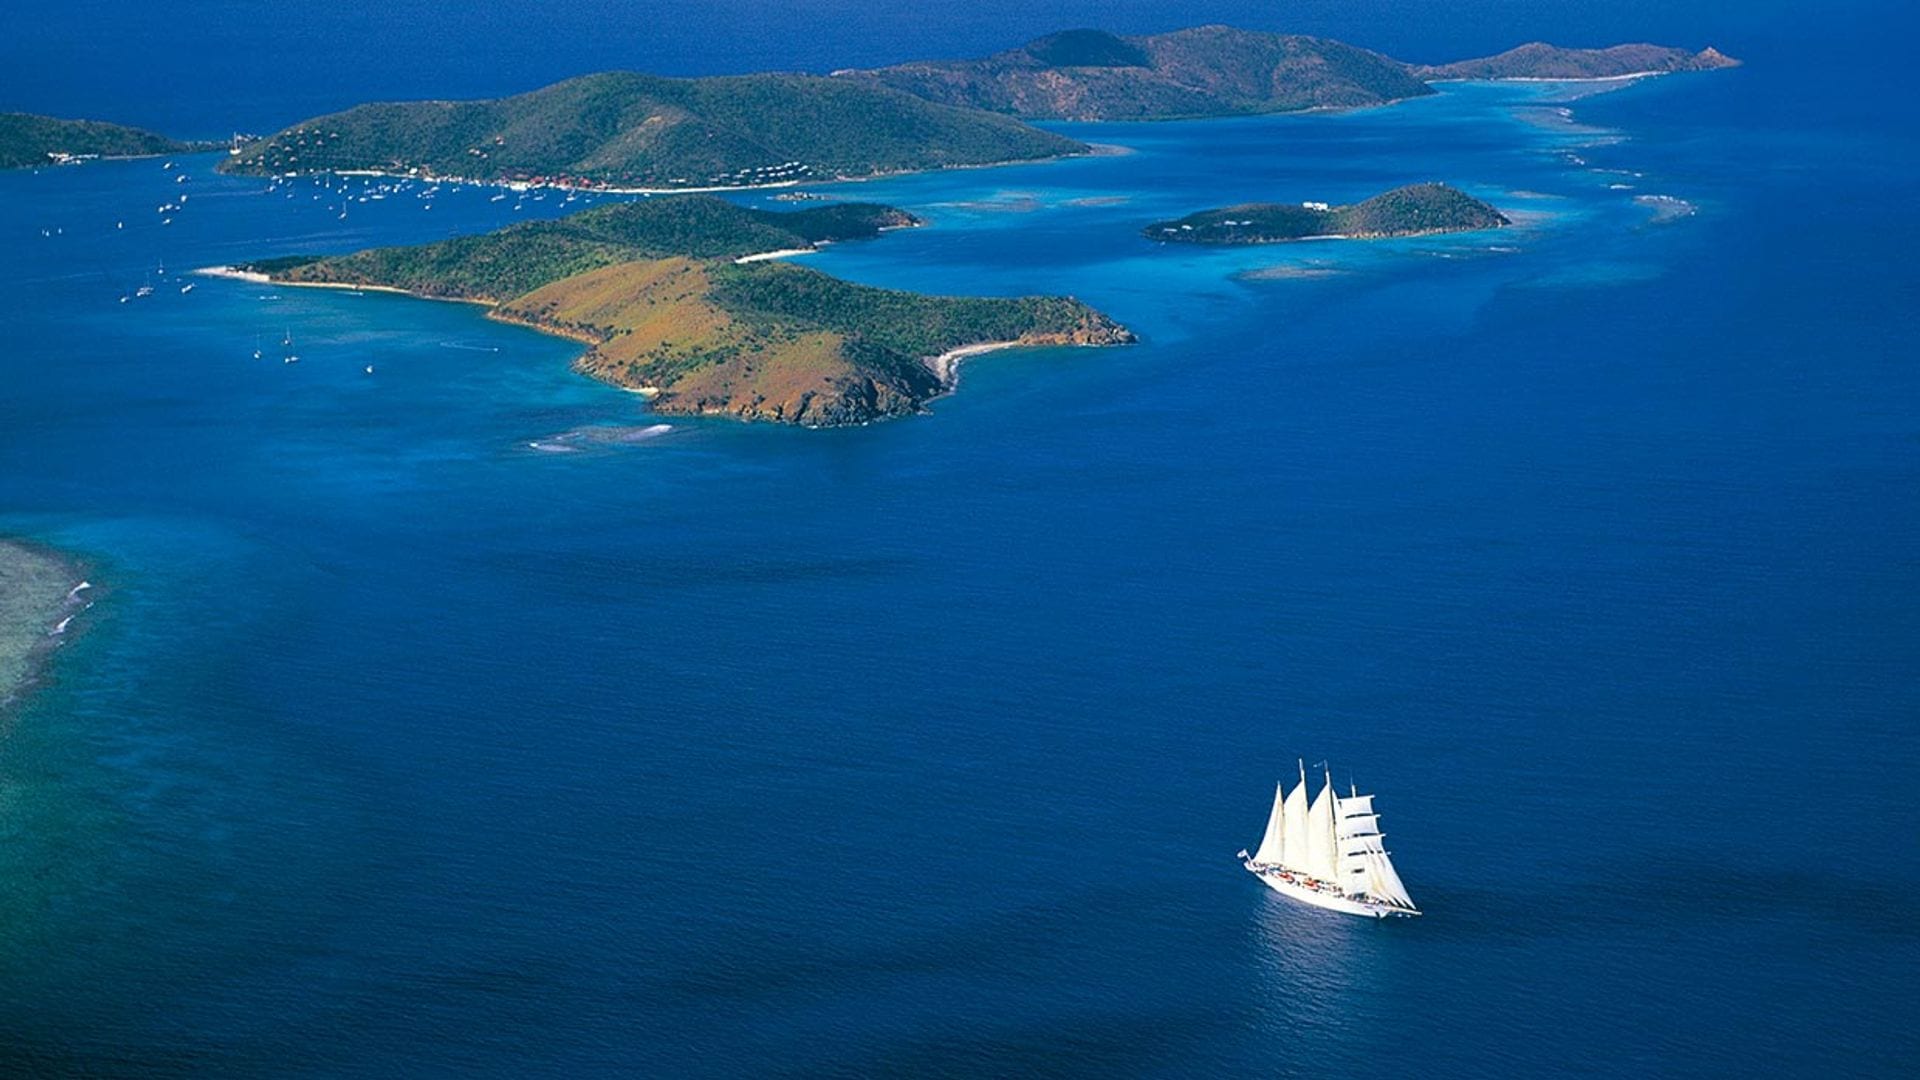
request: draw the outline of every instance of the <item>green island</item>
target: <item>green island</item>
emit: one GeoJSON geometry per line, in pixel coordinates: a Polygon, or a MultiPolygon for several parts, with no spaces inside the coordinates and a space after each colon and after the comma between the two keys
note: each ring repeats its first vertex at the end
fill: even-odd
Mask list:
{"type": "Polygon", "coordinates": [[[928,61],[837,71],[829,77],[773,73],[685,79],[618,71],[585,75],[522,94],[490,100],[370,103],[308,120],[241,146],[219,168],[249,176],[340,172],[658,192],[771,186],[1049,159],[1092,153],[1094,148],[1022,120],[1159,120],[1373,106],[1433,94],[1429,82],[1448,79],[1590,78],[1726,67],[1738,63],[1710,48],[1697,53],[1654,44],[1567,50],[1535,43],[1490,58],[1419,66],[1333,40],[1210,25],[1126,38],[1097,29],[1064,30],[984,58],[928,61]]]}
{"type": "Polygon", "coordinates": [[[928,296],[855,284],[765,255],[811,251],[824,243],[872,237],[886,229],[919,224],[903,211],[873,204],[837,203],[789,212],[755,211],[713,196],[685,195],[599,207],[550,222],[525,222],[485,235],[336,256],[298,256],[257,261],[234,269],[286,284],[393,289],[424,297],[485,303],[492,317],[569,337],[589,346],[575,366],[592,376],[653,396],[652,409],[662,414],[717,415],[818,427],[856,424],[915,413],[955,384],[958,359],[973,352],[1016,345],[1105,345],[1132,342],[1131,332],[1085,304],[1067,297],[976,298],[928,296]]]}
{"type": "Polygon", "coordinates": [[[1066,30],[984,58],[911,62],[874,69],[835,71],[838,78],[893,88],[931,101],[1034,119],[1073,120],[1158,120],[1372,106],[1434,93],[1428,82],[1451,79],[1612,77],[1631,74],[1714,69],[1738,63],[1711,48],[1698,53],[1657,45],[1624,45],[1603,49],[1562,49],[1540,44],[1525,45],[1494,57],[1442,65],[1414,65],[1328,39],[1208,25],[1152,35],[1123,37],[1095,29],[1066,30]]]}
{"type": "Polygon", "coordinates": [[[64,119],[16,112],[0,114],[0,168],[15,168],[76,162],[96,158],[117,158],[195,152],[212,148],[212,144],[181,141],[140,129],[101,121],[64,119]]]}
{"type": "Polygon", "coordinates": [[[358,171],[423,177],[558,184],[632,191],[762,186],[1054,158],[1091,152],[1089,146],[1006,117],[943,106],[878,86],[792,73],[673,79],[623,71],[579,77],[527,93],[493,100],[367,104],[306,121],[245,146],[220,166],[224,171],[254,175],[358,171]]]}
{"type": "Polygon", "coordinates": [[[1253,203],[1201,211],[1176,220],[1155,223],[1143,229],[1143,235],[1157,241],[1218,245],[1264,244],[1314,238],[1384,238],[1491,229],[1510,225],[1510,221],[1492,206],[1444,184],[1426,183],[1400,187],[1351,205],[1333,206],[1323,203],[1253,203]]]}
{"type": "Polygon", "coordinates": [[[1396,60],[1336,41],[1211,25],[1146,36],[1124,37],[1093,29],[1063,31],[982,59],[914,62],[875,69],[834,72],[842,80],[890,87],[932,101],[1036,119],[1093,120],[1173,119],[1376,105],[1435,92],[1396,60]]]}
{"type": "Polygon", "coordinates": [[[1597,49],[1562,48],[1535,41],[1491,57],[1416,68],[1415,73],[1424,80],[1575,79],[1614,78],[1635,75],[1714,70],[1738,66],[1740,62],[1710,47],[1697,52],[1651,44],[1626,44],[1597,49]]]}

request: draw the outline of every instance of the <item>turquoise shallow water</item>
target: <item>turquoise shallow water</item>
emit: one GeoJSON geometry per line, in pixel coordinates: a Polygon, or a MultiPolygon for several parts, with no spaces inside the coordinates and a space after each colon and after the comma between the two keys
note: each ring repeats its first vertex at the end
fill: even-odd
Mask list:
{"type": "Polygon", "coordinates": [[[1912,908],[1914,836],[1916,378],[1910,341],[1913,140],[1872,123],[1815,123],[1803,84],[1754,68],[1561,102],[1550,88],[1458,86],[1439,97],[1366,113],[1074,130],[1131,154],[848,186],[927,216],[932,226],[808,257],[855,280],[940,292],[1074,292],[1141,332],[1135,349],[1007,352],[976,360],[929,417],[829,433],[684,420],[640,444],[544,454],[527,443],[592,425],[652,425],[641,401],[568,372],[574,345],[487,322],[471,307],[204,280],[180,294],[181,269],[255,255],[426,239],[558,209],[466,192],[332,210],[184,160],[186,185],[152,161],[0,176],[5,386],[0,419],[0,527],[85,555],[113,585],[0,744],[0,1072],[155,1075],[1025,1074],[1290,1072],[1336,1060],[1396,1073],[1906,1072],[1915,1061],[1912,908]],[[1379,792],[1399,866],[1428,918],[1382,927],[1303,912],[1256,885],[1231,858],[1258,834],[1272,780],[1302,753],[1379,792]],[[1453,182],[1516,213],[1496,234],[1214,252],[1162,249],[1137,236],[1148,220],[1247,198],[1349,199],[1426,178],[1453,182]],[[153,207],[192,195],[168,227],[153,207]],[[1839,826],[1864,823],[1859,861],[1839,826]],[[303,362],[274,361],[290,331],[303,362]]]}

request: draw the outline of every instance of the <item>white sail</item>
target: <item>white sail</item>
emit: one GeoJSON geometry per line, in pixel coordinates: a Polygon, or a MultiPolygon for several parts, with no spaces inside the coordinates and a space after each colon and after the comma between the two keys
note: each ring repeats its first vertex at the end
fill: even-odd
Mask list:
{"type": "Polygon", "coordinates": [[[1300,783],[1289,793],[1284,782],[1276,786],[1275,801],[1258,854],[1247,860],[1247,867],[1272,888],[1293,899],[1322,908],[1378,918],[1420,915],[1387,853],[1372,795],[1337,795],[1328,769],[1319,796],[1311,800],[1302,764],[1300,783]]]}
{"type": "Polygon", "coordinates": [[[1253,862],[1268,865],[1279,864],[1283,862],[1285,810],[1284,784],[1276,784],[1275,798],[1262,842],[1253,857],[1253,862]]]}
{"type": "Polygon", "coordinates": [[[1370,854],[1372,885],[1370,893],[1377,898],[1410,909],[1415,906],[1392,864],[1388,853],[1383,850],[1370,854]]]}
{"type": "Polygon", "coordinates": [[[1414,906],[1394,868],[1384,846],[1384,837],[1379,830],[1379,818],[1372,808],[1373,796],[1336,797],[1335,805],[1338,867],[1335,881],[1348,896],[1363,896],[1409,908],[1414,906]]]}
{"type": "MultiPolygon", "coordinates": [[[[1341,817],[1336,821],[1336,836],[1343,840],[1351,837],[1375,835],[1379,832],[1377,815],[1366,814],[1341,817]]],[[[1347,800],[1341,798],[1340,802],[1343,806],[1347,800]]]]}
{"type": "Polygon", "coordinates": [[[1380,839],[1377,826],[1377,816],[1372,813],[1372,795],[1360,796],[1335,797],[1335,823],[1337,871],[1333,880],[1345,895],[1366,896],[1372,892],[1373,878],[1371,855],[1379,849],[1380,839]]]}
{"type": "Polygon", "coordinates": [[[1340,858],[1338,879],[1336,883],[1344,895],[1362,897],[1371,895],[1373,889],[1374,877],[1372,866],[1366,853],[1344,855],[1340,858]]]}
{"type": "Polygon", "coordinates": [[[1299,873],[1310,873],[1307,861],[1308,841],[1308,815],[1307,787],[1302,764],[1299,784],[1285,799],[1284,824],[1283,865],[1289,870],[1299,873]]]}
{"type": "Polygon", "coordinates": [[[1371,894],[1375,892],[1376,878],[1374,857],[1382,853],[1381,838],[1376,832],[1363,835],[1341,838],[1339,843],[1337,883],[1347,895],[1371,894]]]}
{"type": "Polygon", "coordinates": [[[1335,849],[1334,812],[1335,795],[1329,782],[1313,802],[1307,814],[1306,862],[1305,873],[1319,880],[1336,883],[1338,877],[1337,854],[1335,849]]]}

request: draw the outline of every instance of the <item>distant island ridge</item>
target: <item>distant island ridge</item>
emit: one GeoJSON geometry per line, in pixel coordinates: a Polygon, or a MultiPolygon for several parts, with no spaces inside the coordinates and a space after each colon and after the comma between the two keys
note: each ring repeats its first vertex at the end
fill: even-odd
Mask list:
{"type": "Polygon", "coordinates": [[[211,150],[215,144],[178,140],[133,127],[93,120],[70,120],[25,113],[0,113],[0,169],[63,164],[98,158],[127,158],[211,150]]]}
{"type": "Polygon", "coordinates": [[[1492,57],[1414,68],[1416,76],[1428,81],[1465,80],[1580,80],[1714,70],[1738,66],[1740,62],[1710,47],[1697,52],[1650,44],[1627,44],[1598,49],[1568,49],[1537,42],[1524,45],[1492,57]]]}
{"type": "MultiPolygon", "coordinates": [[[[1491,57],[1420,66],[1329,39],[1211,25],[1129,38],[1096,29],[1065,30],[981,59],[918,61],[820,76],[779,73],[674,79],[631,72],[592,73],[522,94],[492,100],[371,103],[300,122],[268,137],[238,142],[222,170],[247,175],[348,172],[650,192],[764,187],[1043,160],[1093,153],[1094,148],[1064,135],[1031,127],[1024,120],[1162,120],[1374,106],[1432,94],[1431,82],[1473,79],[1596,79],[1720,69],[1740,62],[1710,47],[1697,52],[1647,43],[1571,49],[1533,42],[1491,57]]],[[[111,123],[0,113],[0,169],[85,159],[188,152],[213,148],[111,123]]]]}
{"type": "Polygon", "coordinates": [[[1492,206],[1444,184],[1426,183],[1400,187],[1351,205],[1333,206],[1323,202],[1252,203],[1201,211],[1179,219],[1151,224],[1142,231],[1145,236],[1158,241],[1215,245],[1265,244],[1317,238],[1389,238],[1492,229],[1509,225],[1511,221],[1492,206]]]}
{"type": "Polygon", "coordinates": [[[824,243],[873,237],[886,229],[918,225],[917,219],[890,206],[844,203],[786,212],[754,210],[709,195],[683,195],[599,207],[553,221],[521,223],[495,232],[414,247],[376,249],[343,256],[300,256],[264,260],[225,270],[285,284],[394,289],[423,297],[484,303],[492,317],[572,338],[589,346],[576,367],[615,385],[649,394],[654,412],[670,415],[715,415],[818,427],[847,425],[912,414],[954,386],[960,359],[988,349],[1024,345],[1106,345],[1132,342],[1133,334],[1093,308],[1068,297],[936,297],[858,285],[766,256],[809,251],[824,243]]]}
{"type": "Polygon", "coordinates": [[[1434,93],[1407,66],[1377,53],[1325,39],[1205,25],[1156,35],[1121,37],[1101,30],[1071,30],[1043,37],[1020,47],[975,60],[920,61],[875,69],[835,71],[836,78],[887,87],[930,100],[1033,119],[1090,121],[1186,118],[1375,105],[1434,93]]]}
{"type": "Polygon", "coordinates": [[[1716,69],[1739,63],[1711,48],[1698,52],[1657,45],[1622,45],[1599,49],[1567,49],[1534,42],[1492,57],[1441,65],[1415,65],[1329,39],[1212,25],[1128,38],[1093,29],[1063,31],[981,59],[924,61],[834,72],[836,77],[894,88],[933,101],[1033,119],[1085,121],[1179,119],[1380,105],[1435,93],[1428,82],[1455,79],[1600,78],[1716,69]]]}
{"type": "Polygon", "coordinates": [[[907,172],[1041,160],[1093,152],[1087,145],[1007,117],[930,102],[881,87],[822,77],[787,74],[670,78],[627,72],[608,72],[575,78],[528,93],[492,100],[367,104],[304,122],[246,146],[219,166],[225,172],[259,175],[317,172],[365,172],[492,181],[523,181],[615,190],[652,191],[750,187],[864,178],[907,172]]]}
{"type": "Polygon", "coordinates": [[[1711,49],[1696,53],[1655,44],[1572,50],[1532,43],[1493,57],[1442,65],[1415,65],[1330,39],[1204,25],[1156,35],[1125,37],[1094,29],[1066,30],[982,59],[914,62],[817,76],[775,73],[678,79],[620,71],[585,75],[515,96],[477,101],[420,101],[366,104],[305,121],[240,147],[220,168],[249,175],[349,172],[651,192],[736,189],[867,178],[906,172],[1048,160],[1095,152],[1080,140],[1025,124],[1029,120],[1159,120],[1374,106],[1432,94],[1431,81],[1465,78],[1602,78],[1726,67],[1738,63],[1711,49]]]}

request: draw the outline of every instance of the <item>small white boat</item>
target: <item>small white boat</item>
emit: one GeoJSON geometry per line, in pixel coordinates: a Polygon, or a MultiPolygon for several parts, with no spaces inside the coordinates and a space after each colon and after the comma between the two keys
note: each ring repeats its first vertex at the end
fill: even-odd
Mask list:
{"type": "Polygon", "coordinates": [[[194,283],[188,283],[183,285],[182,285],[179,291],[183,295],[192,292],[195,287],[194,283]]]}
{"type": "Polygon", "coordinates": [[[1380,919],[1420,915],[1391,862],[1372,805],[1374,795],[1359,796],[1351,784],[1349,797],[1337,796],[1328,769],[1322,789],[1309,805],[1307,779],[1302,761],[1298,786],[1288,794],[1282,781],[1277,787],[1264,838],[1255,853],[1239,852],[1245,868],[1284,896],[1321,909],[1380,919]]]}

